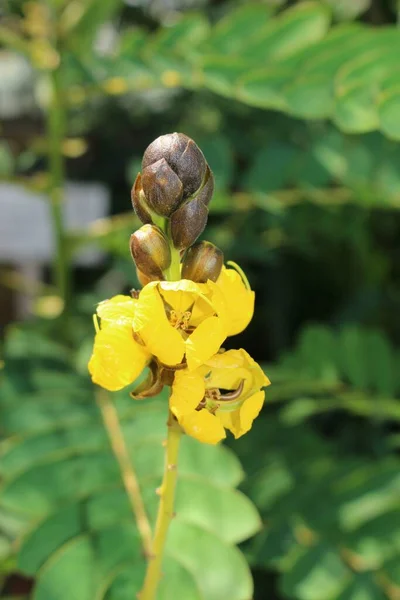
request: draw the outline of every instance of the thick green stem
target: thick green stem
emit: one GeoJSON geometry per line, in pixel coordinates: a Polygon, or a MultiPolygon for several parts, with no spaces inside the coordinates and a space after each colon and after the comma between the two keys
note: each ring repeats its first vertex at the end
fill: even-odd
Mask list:
{"type": "Polygon", "coordinates": [[[169,268],[165,272],[166,279],[169,281],[177,281],[181,279],[180,264],[180,254],[179,250],[175,249],[171,242],[170,246],[171,256],[171,263],[169,268]]]}
{"type": "Polygon", "coordinates": [[[68,308],[70,297],[70,267],[63,218],[63,210],[65,175],[65,168],[62,147],[66,129],[66,115],[62,92],[60,70],[56,69],[50,74],[51,94],[51,104],[49,109],[47,123],[49,171],[50,180],[49,185],[49,193],[53,226],[56,248],[56,256],[53,264],[54,280],[58,292],[64,303],[64,311],[68,308]]]}
{"type": "Polygon", "coordinates": [[[170,523],[174,515],[174,502],[177,477],[177,462],[180,442],[182,431],[171,412],[168,421],[168,430],[166,448],[166,454],[164,472],[162,484],[159,490],[160,498],[152,551],[152,555],[149,560],[144,583],[142,590],[139,595],[140,600],[155,600],[157,590],[161,575],[162,562],[167,534],[170,523]]]}

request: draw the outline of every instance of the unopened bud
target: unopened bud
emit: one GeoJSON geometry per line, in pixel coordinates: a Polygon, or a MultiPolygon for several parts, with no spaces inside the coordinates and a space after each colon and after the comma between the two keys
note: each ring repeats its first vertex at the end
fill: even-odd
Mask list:
{"type": "Polygon", "coordinates": [[[174,210],[179,207],[182,200],[183,186],[177,174],[173,171],[164,158],[144,168],[142,175],[142,184],[144,193],[148,204],[151,209],[159,215],[169,217],[174,210]]]}
{"type": "MultiPolygon", "coordinates": [[[[183,193],[182,199],[184,200],[195,193],[201,186],[206,174],[207,164],[203,154],[194,141],[187,136],[181,133],[173,133],[161,136],[152,142],[146,150],[143,157],[142,168],[144,169],[165,158],[165,160],[178,177],[182,183],[183,193]]],[[[147,198],[147,191],[144,186],[144,190],[147,198]]]]}
{"type": "Polygon", "coordinates": [[[137,176],[131,191],[131,195],[132,205],[137,216],[144,224],[152,223],[152,219],[146,203],[146,199],[143,191],[142,186],[141,174],[139,173],[137,176]]]}
{"type": "Polygon", "coordinates": [[[171,235],[175,248],[180,250],[185,249],[192,245],[203,231],[206,225],[208,217],[208,208],[199,198],[195,198],[187,202],[174,212],[171,217],[171,235]]]}
{"type": "Polygon", "coordinates": [[[205,176],[203,185],[196,197],[204,203],[207,207],[212,197],[214,190],[214,177],[212,172],[207,165],[206,175],[205,176]]]}
{"type": "Polygon", "coordinates": [[[224,260],[224,256],[222,251],[212,243],[205,241],[201,241],[192,246],[186,252],[182,264],[182,278],[191,280],[198,283],[205,283],[209,280],[216,281],[221,273],[224,260]]]}
{"type": "Polygon", "coordinates": [[[130,236],[130,248],[133,259],[139,271],[151,279],[163,279],[162,272],[170,266],[171,260],[171,255],[168,242],[162,231],[154,225],[146,224],[130,236]]]}

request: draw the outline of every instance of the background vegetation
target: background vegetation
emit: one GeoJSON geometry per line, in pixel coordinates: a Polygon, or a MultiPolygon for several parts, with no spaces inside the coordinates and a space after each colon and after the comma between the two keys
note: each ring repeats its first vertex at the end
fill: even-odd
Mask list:
{"type": "MultiPolygon", "coordinates": [[[[52,271],[35,290],[34,317],[21,324],[12,323],[5,332],[0,400],[0,569],[4,597],[32,595],[35,600],[133,600],[143,577],[143,562],[135,528],[86,369],[93,337],[91,315],[96,302],[137,285],[127,246],[128,237],[138,224],[130,209],[129,192],[146,146],[158,135],[180,130],[196,139],[215,173],[216,192],[206,236],[244,268],[257,294],[257,308],[251,327],[231,344],[244,346],[265,368],[272,382],[263,413],[247,437],[219,448],[204,448],[186,439],[182,454],[176,518],[171,533],[160,600],[176,597],[188,600],[264,600],[400,600],[400,351],[400,216],[400,54],[399,5],[388,0],[240,1],[53,0],[29,2],[7,0],[1,9],[0,96],[3,114],[0,171],[4,179],[48,194],[57,248],[52,271]],[[103,182],[112,193],[112,216],[87,228],[65,232],[62,216],[64,177],[77,182],[103,182]],[[90,241],[107,252],[102,264],[89,270],[74,266],[74,255],[90,241]],[[254,596],[246,560],[250,565],[255,584],[254,596]]],[[[114,398],[150,512],[155,508],[155,490],[162,472],[163,401],[136,404],[123,392],[114,398]]],[[[3,284],[25,286],[3,269],[3,284]]]]}

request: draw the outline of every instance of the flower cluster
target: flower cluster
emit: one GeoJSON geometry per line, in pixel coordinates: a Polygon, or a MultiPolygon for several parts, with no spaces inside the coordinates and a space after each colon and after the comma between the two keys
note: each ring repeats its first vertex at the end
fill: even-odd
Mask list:
{"type": "Polygon", "coordinates": [[[199,148],[186,136],[176,133],[159,137],[146,150],[143,161],[143,173],[139,174],[133,187],[132,198],[136,214],[145,224],[131,236],[130,247],[143,288],[127,296],[119,295],[99,303],[94,319],[96,331],[93,353],[89,363],[89,369],[93,382],[111,391],[119,390],[133,383],[145,368],[149,368],[148,377],[131,392],[132,398],[141,399],[158,394],[165,384],[171,387],[169,409],[186,433],[206,443],[216,444],[226,436],[225,429],[230,430],[236,438],[247,432],[261,409],[264,399],[263,387],[270,383],[259,366],[243,349],[224,351],[222,345],[227,337],[240,333],[247,327],[254,313],[254,295],[241,269],[232,263],[233,269],[225,266],[222,252],[209,242],[195,242],[207,222],[208,206],[213,190],[213,176],[199,148]]]}

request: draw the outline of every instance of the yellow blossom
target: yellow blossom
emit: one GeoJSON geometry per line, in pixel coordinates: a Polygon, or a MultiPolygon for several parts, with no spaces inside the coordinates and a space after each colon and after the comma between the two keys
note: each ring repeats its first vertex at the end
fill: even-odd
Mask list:
{"type": "Polygon", "coordinates": [[[140,337],[149,351],[162,363],[169,366],[179,365],[185,357],[189,371],[197,368],[217,352],[227,336],[228,325],[225,303],[220,290],[212,281],[205,284],[198,284],[188,280],[182,280],[174,282],[156,281],[148,283],[141,291],[135,309],[133,324],[134,330],[140,337]]]}
{"type": "Polygon", "coordinates": [[[127,296],[119,295],[98,304],[97,315],[100,319],[100,325],[97,325],[97,331],[92,355],[88,366],[93,382],[110,391],[117,391],[133,382],[140,374],[151,358],[150,352],[135,340],[132,326],[134,317],[137,300],[127,296]]]}
{"type": "Polygon", "coordinates": [[[175,373],[170,400],[170,409],[186,433],[205,443],[215,444],[226,437],[225,429],[231,430],[236,439],[249,431],[263,404],[265,393],[260,389],[270,384],[269,380],[265,375],[260,367],[245,350],[241,349],[216,354],[195,371],[182,370],[175,373]]]}
{"type": "Polygon", "coordinates": [[[235,269],[227,268],[224,265],[216,283],[223,295],[226,305],[228,322],[229,324],[227,336],[235,335],[243,331],[251,321],[254,311],[255,294],[251,289],[246,279],[241,276],[235,269]]]}

